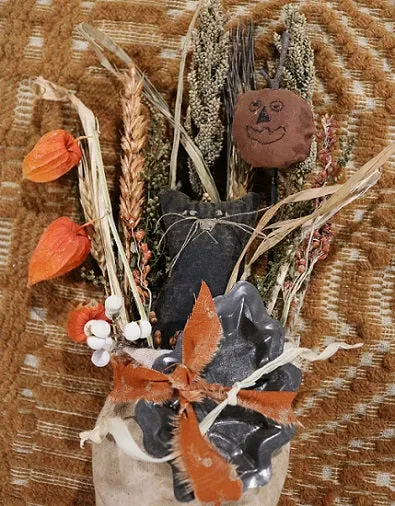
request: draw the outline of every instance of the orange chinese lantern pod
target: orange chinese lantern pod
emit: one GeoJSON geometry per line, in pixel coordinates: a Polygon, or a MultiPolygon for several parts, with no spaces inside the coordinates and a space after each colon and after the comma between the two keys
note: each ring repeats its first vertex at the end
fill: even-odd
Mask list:
{"type": "Polygon", "coordinates": [[[99,304],[93,306],[91,305],[80,306],[73,310],[69,314],[68,321],[66,326],[68,334],[71,339],[76,342],[85,342],[87,339],[84,329],[85,325],[91,320],[102,320],[109,321],[105,313],[105,309],[103,305],[99,304]]]}
{"type": "Polygon", "coordinates": [[[29,274],[28,283],[31,286],[40,281],[55,278],[68,272],[81,265],[88,255],[90,251],[91,242],[85,229],[67,217],[60,217],[50,224],[43,233],[37,246],[32,255],[29,265],[29,274]]]}
{"type": "Polygon", "coordinates": [[[38,141],[31,152],[25,158],[23,164],[23,173],[24,177],[32,181],[41,183],[56,180],[78,164],[82,156],[82,153],[78,143],[71,134],[64,130],[59,129],[47,133],[38,141]]]}

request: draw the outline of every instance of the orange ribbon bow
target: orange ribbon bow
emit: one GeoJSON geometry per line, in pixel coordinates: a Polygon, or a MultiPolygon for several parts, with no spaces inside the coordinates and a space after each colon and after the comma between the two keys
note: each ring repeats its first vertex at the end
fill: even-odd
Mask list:
{"type": "MultiPolygon", "coordinates": [[[[207,398],[219,403],[225,399],[231,388],[218,384],[210,384],[200,377],[200,373],[211,360],[215,354],[222,336],[222,329],[211,293],[207,285],[203,282],[198,298],[183,333],[182,348],[183,363],[177,365],[171,374],[166,374],[130,363],[126,364],[118,359],[114,359],[114,388],[110,396],[117,402],[143,399],[157,403],[162,403],[178,397],[180,402],[180,408],[177,416],[174,443],[180,455],[176,462],[181,471],[185,472],[192,485],[196,498],[202,502],[214,502],[219,505],[222,501],[237,501],[242,495],[242,484],[233,465],[227,461],[200,431],[198,422],[192,404],[207,398]]],[[[281,423],[292,423],[295,419],[290,406],[297,392],[240,390],[237,395],[238,405],[258,412],[265,416],[281,423]]]]}

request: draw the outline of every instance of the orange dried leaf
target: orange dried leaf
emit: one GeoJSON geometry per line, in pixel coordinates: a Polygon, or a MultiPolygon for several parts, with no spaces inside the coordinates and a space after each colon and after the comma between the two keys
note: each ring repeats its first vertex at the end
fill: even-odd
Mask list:
{"type": "Polygon", "coordinates": [[[75,309],[69,313],[67,325],[67,331],[69,336],[73,341],[78,342],[85,342],[87,338],[86,334],[84,332],[84,328],[87,322],[91,320],[104,320],[108,321],[105,312],[105,308],[102,304],[98,304],[94,306],[86,305],[75,309]]]}
{"type": "Polygon", "coordinates": [[[159,402],[163,402],[172,398],[175,393],[169,382],[169,378],[164,374],[154,370],[143,367],[139,367],[132,363],[125,364],[118,360],[113,360],[114,382],[114,387],[109,396],[116,402],[124,402],[134,400],[144,399],[148,401],[159,402]]]}
{"type": "Polygon", "coordinates": [[[256,411],[273,420],[285,425],[295,422],[295,417],[292,408],[292,402],[295,397],[297,392],[285,391],[267,391],[245,390],[241,390],[238,394],[238,404],[242,407],[256,411]]]}
{"type": "Polygon", "coordinates": [[[206,365],[210,362],[217,350],[220,341],[222,337],[222,329],[221,324],[217,315],[215,304],[210,291],[206,283],[202,282],[201,288],[190,317],[185,327],[183,335],[183,363],[197,376],[206,365]]]}
{"type": "Polygon", "coordinates": [[[55,278],[68,272],[81,265],[88,255],[90,251],[90,240],[85,229],[67,217],[60,217],[53,222],[45,229],[35,250],[34,251],[29,264],[29,284],[30,286],[40,281],[55,278]]]}
{"type": "Polygon", "coordinates": [[[206,438],[202,436],[197,419],[191,404],[188,404],[185,411],[181,414],[179,424],[179,434],[177,444],[179,445],[180,457],[176,462],[181,472],[186,475],[188,480],[192,486],[197,499],[202,502],[209,502],[236,501],[241,497],[242,491],[242,484],[237,475],[235,467],[224,459],[213,445],[206,438]]]}
{"type": "Polygon", "coordinates": [[[71,134],[64,130],[59,129],[47,133],[38,141],[32,150],[25,158],[23,164],[23,174],[25,178],[35,182],[49,182],[57,179],[66,173],[72,168],[78,164],[82,156],[81,150],[77,142],[71,134]]]}

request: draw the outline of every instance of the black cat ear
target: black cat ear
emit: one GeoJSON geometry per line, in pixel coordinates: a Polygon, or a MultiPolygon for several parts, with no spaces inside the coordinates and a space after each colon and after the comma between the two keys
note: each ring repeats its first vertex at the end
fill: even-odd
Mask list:
{"type": "Polygon", "coordinates": [[[170,212],[182,213],[184,210],[189,208],[191,200],[188,196],[181,192],[177,190],[165,190],[160,193],[160,202],[163,215],[170,212]]]}

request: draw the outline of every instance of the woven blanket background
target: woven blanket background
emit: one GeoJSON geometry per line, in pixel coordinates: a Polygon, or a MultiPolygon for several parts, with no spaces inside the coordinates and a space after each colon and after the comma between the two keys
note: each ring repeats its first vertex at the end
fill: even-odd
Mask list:
{"type": "MultiPolygon", "coordinates": [[[[80,219],[74,173],[53,184],[37,185],[21,181],[22,158],[44,132],[61,126],[75,131],[77,124],[66,105],[35,103],[29,80],[38,74],[76,91],[99,117],[106,168],[112,174],[117,163],[120,124],[117,90],[112,78],[98,64],[96,59],[74,28],[79,22],[88,21],[109,34],[129,52],[160,88],[174,94],[181,42],[196,2],[191,0],[0,0],[0,97],[1,186],[0,191],[0,328],[0,358],[2,411],[0,461],[0,504],[5,505],[93,505],[94,495],[90,467],[90,450],[80,450],[78,432],[91,427],[110,387],[110,373],[93,368],[86,348],[68,341],[63,325],[71,306],[99,294],[74,275],[26,289],[28,259],[44,227],[61,213],[80,219]]],[[[380,183],[366,196],[337,216],[338,236],[330,258],[320,267],[308,297],[301,330],[303,345],[317,347],[336,339],[366,343],[362,350],[340,353],[326,363],[313,365],[307,373],[295,409],[303,427],[293,443],[290,469],[280,506],[369,505],[388,506],[395,501],[391,470],[391,444],[394,432],[391,375],[394,369],[394,357],[389,352],[395,336],[393,323],[395,270],[394,163],[388,163],[380,183]]],[[[349,170],[350,174],[394,139],[395,84],[393,80],[395,39],[393,34],[394,6],[390,0],[315,0],[300,2],[310,24],[318,74],[315,102],[319,113],[334,112],[343,132],[355,138],[349,170]]],[[[285,0],[226,0],[226,6],[234,16],[251,15],[259,25],[257,50],[263,57],[285,0]]]]}

